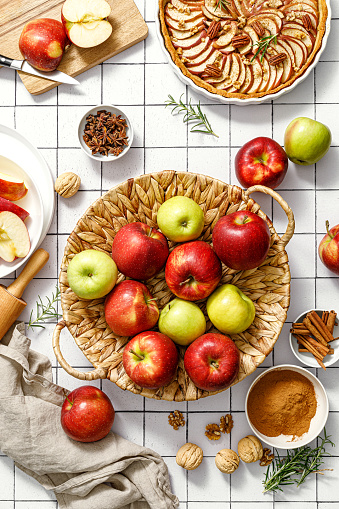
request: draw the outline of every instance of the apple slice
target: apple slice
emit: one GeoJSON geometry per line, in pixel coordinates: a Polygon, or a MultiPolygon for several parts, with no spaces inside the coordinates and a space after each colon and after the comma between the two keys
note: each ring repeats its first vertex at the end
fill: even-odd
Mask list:
{"type": "MultiPolygon", "coordinates": [[[[179,40],[188,39],[192,37],[192,32],[189,30],[177,30],[170,28],[169,27],[169,31],[172,36],[173,37],[179,40]]],[[[204,25],[201,21],[201,24],[200,24],[195,27],[197,30],[196,34],[197,33],[198,33],[203,30],[204,30],[204,25]]]]}
{"type": "Polygon", "coordinates": [[[263,75],[261,84],[258,90],[258,92],[263,92],[267,90],[270,79],[271,71],[271,67],[268,62],[268,60],[264,57],[261,61],[261,63],[263,71],[263,75]]]}
{"type": "Polygon", "coordinates": [[[281,31],[281,35],[288,36],[292,37],[294,39],[299,40],[304,43],[307,49],[308,54],[310,54],[314,46],[315,38],[309,34],[303,26],[297,23],[285,23],[281,31]]]}
{"type": "Polygon", "coordinates": [[[212,43],[210,39],[207,38],[199,44],[188,49],[183,50],[182,56],[185,58],[190,59],[195,59],[203,53],[207,48],[211,46],[212,43]]]}
{"type": "Polygon", "coordinates": [[[223,57],[221,68],[223,74],[219,77],[207,77],[206,82],[207,82],[212,85],[215,85],[224,81],[225,81],[229,74],[231,66],[231,62],[232,60],[231,55],[227,55],[223,57]]]}
{"type": "Polygon", "coordinates": [[[207,61],[211,54],[212,54],[216,55],[216,51],[214,47],[213,47],[211,43],[200,55],[185,64],[187,68],[199,66],[200,65],[207,61]]]}
{"type": "Polygon", "coordinates": [[[182,31],[190,30],[190,31],[203,22],[204,17],[202,16],[199,17],[195,20],[191,21],[187,21],[187,22],[183,19],[180,21],[176,21],[171,18],[170,19],[167,15],[166,20],[167,26],[175,30],[182,31]]]}
{"type": "Polygon", "coordinates": [[[110,5],[104,0],[66,0],[62,6],[61,17],[67,35],[72,43],[79,47],[87,48],[96,46],[102,43],[110,37],[112,30],[112,26],[107,19],[111,11],[110,5]]]}
{"type": "Polygon", "coordinates": [[[180,47],[183,49],[188,49],[192,48],[196,46],[202,42],[202,39],[206,37],[206,31],[204,30],[195,34],[191,37],[187,39],[182,39],[178,41],[171,40],[173,45],[176,49],[180,47]]]}
{"type": "Polygon", "coordinates": [[[193,21],[200,17],[201,13],[198,11],[193,11],[189,14],[186,12],[183,13],[178,10],[174,8],[171,9],[167,7],[172,4],[167,4],[167,6],[165,10],[166,16],[166,20],[167,22],[167,17],[172,19],[173,20],[178,22],[182,21],[187,22],[193,21]]]}
{"type": "Polygon", "coordinates": [[[213,43],[214,47],[219,48],[224,48],[229,45],[230,45],[233,37],[237,34],[238,30],[237,24],[236,22],[232,22],[226,27],[231,27],[213,43]]]}
{"type": "Polygon", "coordinates": [[[245,79],[244,83],[238,92],[241,93],[247,93],[247,92],[252,86],[254,78],[254,76],[252,72],[251,65],[245,65],[245,79]]]}
{"type": "Polygon", "coordinates": [[[24,223],[14,212],[5,211],[0,213],[0,258],[7,262],[11,262],[16,258],[24,258],[29,253],[30,247],[30,238],[26,227],[24,223]]]}
{"type": "MultiPolygon", "coordinates": [[[[252,84],[247,93],[254,93],[258,92],[262,82],[263,73],[263,69],[259,59],[257,56],[253,61],[251,70],[253,74],[253,80],[252,84]]],[[[248,58],[250,59],[254,56],[249,54],[248,58]]]]}
{"type": "Polygon", "coordinates": [[[191,11],[201,11],[201,6],[203,2],[197,2],[190,4],[181,2],[180,0],[171,0],[171,4],[177,9],[183,9],[184,11],[188,9],[191,11]]]}
{"type": "Polygon", "coordinates": [[[215,49],[206,60],[198,65],[193,66],[188,68],[190,69],[189,70],[192,74],[197,75],[201,75],[205,70],[207,65],[213,64],[215,61],[217,55],[217,51],[215,49]]]}
{"type": "Polygon", "coordinates": [[[25,210],[17,205],[8,200],[1,197],[0,198],[0,212],[7,211],[11,212],[15,214],[23,221],[29,216],[29,213],[25,210]]]}
{"type": "Polygon", "coordinates": [[[220,18],[229,18],[230,14],[230,12],[222,7],[221,2],[219,5],[212,0],[205,0],[205,7],[209,13],[220,18]]]}
{"type": "Polygon", "coordinates": [[[0,173],[0,197],[4,198],[10,201],[15,201],[19,200],[25,196],[28,190],[25,185],[24,181],[15,177],[2,173],[0,173]]]}

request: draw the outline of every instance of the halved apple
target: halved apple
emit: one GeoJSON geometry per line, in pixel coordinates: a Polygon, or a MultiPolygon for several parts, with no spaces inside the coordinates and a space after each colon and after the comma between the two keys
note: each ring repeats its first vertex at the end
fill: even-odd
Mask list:
{"type": "Polygon", "coordinates": [[[8,200],[1,197],[0,198],[0,212],[7,211],[11,212],[15,214],[23,221],[29,216],[29,213],[24,209],[15,204],[8,200]]]}
{"type": "Polygon", "coordinates": [[[87,48],[96,46],[108,39],[112,32],[112,26],[107,19],[111,11],[110,5],[104,0],[66,0],[62,6],[61,17],[66,32],[68,37],[72,43],[79,47],[87,48]]]}
{"type": "Polygon", "coordinates": [[[0,172],[0,197],[4,198],[10,201],[15,201],[19,200],[25,196],[28,190],[23,180],[0,172]]]}
{"type": "Polygon", "coordinates": [[[24,258],[29,253],[30,247],[30,238],[26,227],[24,223],[14,212],[5,211],[0,213],[0,258],[7,262],[11,262],[16,258],[24,258]]]}

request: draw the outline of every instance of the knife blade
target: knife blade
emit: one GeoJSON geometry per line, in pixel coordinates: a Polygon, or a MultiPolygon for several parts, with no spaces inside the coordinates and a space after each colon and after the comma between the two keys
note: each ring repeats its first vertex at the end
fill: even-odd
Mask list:
{"type": "Polygon", "coordinates": [[[46,72],[40,71],[36,69],[30,64],[25,60],[15,60],[5,56],[0,55],[0,65],[16,70],[22,71],[27,73],[53,81],[63,83],[74,85],[81,85],[78,81],[70,76],[62,72],[57,70],[46,72]]]}

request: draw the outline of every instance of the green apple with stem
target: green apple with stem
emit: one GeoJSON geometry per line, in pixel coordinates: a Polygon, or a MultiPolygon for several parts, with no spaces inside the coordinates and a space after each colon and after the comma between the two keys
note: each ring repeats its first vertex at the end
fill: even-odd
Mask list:
{"type": "Polygon", "coordinates": [[[216,289],[209,297],[207,301],[207,312],[210,319],[214,326],[221,332],[225,334],[236,334],[242,332],[248,328],[254,320],[255,314],[255,307],[252,300],[248,297],[237,287],[231,284],[224,284],[216,289]]]}
{"type": "Polygon", "coordinates": [[[117,280],[118,274],[118,270],[116,265],[112,258],[106,253],[92,249],[88,249],[80,252],[74,256],[68,266],[67,271],[68,283],[73,292],[79,297],[83,299],[95,299],[103,297],[111,291],[117,280]]]}
{"type": "Polygon", "coordinates": [[[159,227],[164,235],[169,239],[176,242],[185,242],[198,238],[202,232],[204,224],[204,215],[203,211],[195,201],[185,196],[174,196],[163,203],[158,210],[157,221],[159,227]]]}
{"type": "Polygon", "coordinates": [[[300,165],[310,165],[319,161],[327,152],[331,144],[331,132],[327,126],[310,118],[304,117],[298,117],[289,124],[285,132],[284,141],[284,147],[288,157],[293,162],[300,165]]]}
{"type": "Polygon", "coordinates": [[[158,325],[160,332],[161,332],[169,337],[176,343],[184,346],[188,345],[205,333],[206,327],[206,321],[203,313],[197,304],[192,302],[177,298],[175,298],[163,308],[160,314],[158,325]]]}

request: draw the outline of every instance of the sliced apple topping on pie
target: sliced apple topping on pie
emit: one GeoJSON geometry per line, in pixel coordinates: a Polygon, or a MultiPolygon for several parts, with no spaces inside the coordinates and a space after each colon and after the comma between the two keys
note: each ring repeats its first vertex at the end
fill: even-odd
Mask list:
{"type": "Polygon", "coordinates": [[[191,78],[196,84],[212,92],[228,97],[234,94],[245,98],[251,96],[259,97],[279,90],[289,85],[303,74],[312,61],[321,44],[325,29],[327,9],[325,0],[160,0],[160,19],[166,46],[175,62],[185,74],[191,78]]]}

